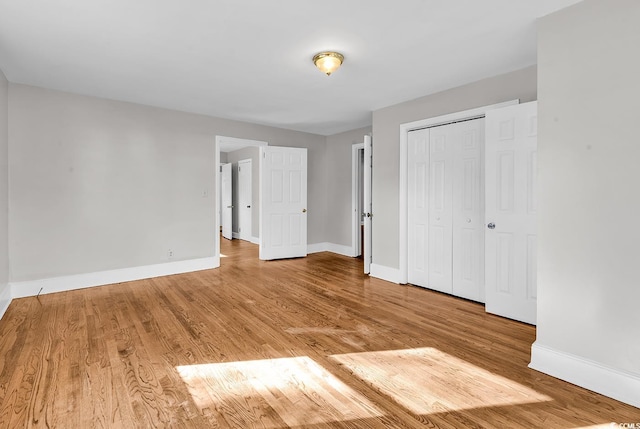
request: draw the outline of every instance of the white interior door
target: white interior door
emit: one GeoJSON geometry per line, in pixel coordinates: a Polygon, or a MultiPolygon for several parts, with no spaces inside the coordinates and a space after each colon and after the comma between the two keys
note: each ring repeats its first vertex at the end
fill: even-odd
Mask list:
{"type": "Polygon", "coordinates": [[[363,198],[364,212],[363,220],[364,230],[364,247],[363,251],[364,271],[365,274],[369,274],[372,257],[372,138],[368,135],[364,135],[364,173],[363,178],[364,184],[363,188],[364,192],[363,198]]]}
{"type": "Polygon", "coordinates": [[[251,159],[238,161],[238,181],[237,185],[238,189],[238,218],[239,238],[247,241],[251,241],[252,235],[252,163],[251,159]]]}
{"type": "Polygon", "coordinates": [[[532,324],[536,323],[537,292],[536,178],[537,150],[537,101],[490,111],[486,115],[486,214],[485,257],[486,311],[495,314],[532,324]]]}
{"type": "Polygon", "coordinates": [[[432,289],[447,293],[452,293],[452,272],[453,268],[452,251],[452,228],[453,224],[452,215],[453,204],[452,195],[453,156],[454,152],[455,137],[454,124],[445,126],[430,128],[429,183],[428,216],[428,287],[432,289]]]}
{"type": "Polygon", "coordinates": [[[307,150],[303,148],[296,148],[268,146],[261,148],[260,160],[261,190],[260,194],[262,198],[260,206],[260,238],[259,259],[268,260],[307,256],[307,150]]]}
{"type": "Polygon", "coordinates": [[[232,238],[232,216],[233,212],[232,197],[232,163],[221,165],[221,180],[222,210],[221,218],[222,234],[224,238],[231,240],[232,238]]]}
{"type": "Polygon", "coordinates": [[[485,128],[485,119],[481,118],[453,124],[455,135],[453,174],[453,288],[452,293],[457,296],[480,302],[484,302],[484,190],[484,160],[483,156],[485,128]]]}
{"type": "Polygon", "coordinates": [[[429,211],[429,142],[430,132],[428,128],[409,132],[408,137],[408,254],[408,282],[420,286],[428,286],[428,247],[429,239],[428,235],[429,227],[428,223],[429,211]]]}

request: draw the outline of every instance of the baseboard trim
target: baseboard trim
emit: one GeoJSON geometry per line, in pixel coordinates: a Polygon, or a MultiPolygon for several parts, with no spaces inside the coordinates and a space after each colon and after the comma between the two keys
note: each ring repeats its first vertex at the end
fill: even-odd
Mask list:
{"type": "Polygon", "coordinates": [[[3,317],[9,306],[12,300],[11,293],[11,287],[8,283],[6,286],[5,284],[4,290],[2,294],[0,294],[0,319],[3,317]]]}
{"type": "Polygon", "coordinates": [[[392,268],[372,263],[370,266],[370,276],[394,283],[400,284],[400,269],[392,268]]]}
{"type": "Polygon", "coordinates": [[[639,408],[640,408],[640,398],[638,394],[640,390],[640,377],[634,374],[614,369],[586,359],[541,345],[536,342],[532,345],[531,362],[528,367],[546,374],[639,408]]]}
{"type": "Polygon", "coordinates": [[[351,257],[355,257],[353,250],[350,246],[346,246],[327,242],[320,243],[309,244],[307,247],[307,253],[309,254],[323,252],[329,252],[346,256],[351,257]]]}
{"type": "Polygon", "coordinates": [[[44,294],[60,292],[130,281],[211,269],[216,267],[216,257],[204,258],[128,268],[43,279],[30,281],[10,282],[11,298],[19,298],[44,294]]]}
{"type": "Polygon", "coordinates": [[[251,237],[250,240],[251,243],[259,245],[260,244],[260,240],[259,237],[251,237]]]}

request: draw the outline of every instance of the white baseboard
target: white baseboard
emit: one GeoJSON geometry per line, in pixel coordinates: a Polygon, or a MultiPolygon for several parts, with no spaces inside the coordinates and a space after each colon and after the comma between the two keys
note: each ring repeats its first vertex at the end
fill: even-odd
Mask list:
{"type": "MultiPolygon", "coordinates": [[[[254,244],[259,244],[259,238],[257,237],[250,237],[250,239],[245,241],[248,241],[254,244]]],[[[235,239],[242,239],[240,235],[240,233],[234,232],[232,232],[232,238],[235,239]]]]}
{"type": "Polygon", "coordinates": [[[319,253],[320,252],[328,251],[328,243],[316,243],[312,244],[308,244],[307,247],[307,254],[319,253]]]}
{"type": "Polygon", "coordinates": [[[354,250],[349,246],[340,245],[332,243],[328,243],[328,251],[334,253],[349,257],[354,257],[359,256],[354,254],[354,250]]]}
{"type": "Polygon", "coordinates": [[[570,354],[558,351],[539,344],[535,342],[532,346],[532,351],[530,368],[609,397],[636,407],[640,408],[640,376],[608,367],[595,362],[570,354]]]}
{"type": "Polygon", "coordinates": [[[400,269],[392,268],[372,263],[370,266],[370,276],[394,283],[400,284],[400,269]]]}
{"type": "Polygon", "coordinates": [[[2,318],[9,306],[12,300],[11,293],[11,286],[7,284],[7,286],[6,284],[2,293],[0,293],[0,319],[2,318]]]}
{"type": "Polygon", "coordinates": [[[72,290],[136,280],[184,273],[215,268],[216,264],[216,257],[204,258],[144,266],[89,273],[52,278],[29,281],[14,282],[10,283],[12,299],[38,295],[72,290]]]}
{"type": "Polygon", "coordinates": [[[349,246],[340,245],[332,243],[325,242],[321,243],[308,244],[307,248],[307,253],[309,254],[323,252],[330,252],[350,257],[355,257],[353,249],[349,246]]]}

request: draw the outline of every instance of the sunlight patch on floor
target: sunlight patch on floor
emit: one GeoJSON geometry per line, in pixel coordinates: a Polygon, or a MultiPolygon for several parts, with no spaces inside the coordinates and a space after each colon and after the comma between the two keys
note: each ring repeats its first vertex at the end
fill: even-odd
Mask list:
{"type": "Polygon", "coordinates": [[[232,415],[235,423],[239,417],[246,420],[238,423],[246,427],[252,427],[258,423],[260,427],[271,428],[281,427],[283,422],[290,426],[318,424],[376,417],[383,415],[370,401],[338,379],[310,358],[301,357],[180,366],[176,368],[199,409],[203,411],[217,413],[220,417],[232,415]]]}
{"type": "Polygon", "coordinates": [[[227,256],[227,255],[220,253],[220,258],[226,258],[227,256]]]}
{"type": "Polygon", "coordinates": [[[419,348],[413,349],[356,353],[330,356],[348,368],[357,376],[392,398],[401,405],[415,413],[420,415],[449,411],[455,411],[485,407],[503,406],[551,401],[551,398],[504,377],[492,373],[479,367],[434,348],[419,348]]]}

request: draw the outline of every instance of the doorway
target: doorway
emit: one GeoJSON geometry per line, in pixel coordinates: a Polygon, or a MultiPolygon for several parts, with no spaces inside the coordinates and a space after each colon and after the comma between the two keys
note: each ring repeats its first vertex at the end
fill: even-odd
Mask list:
{"type": "MultiPolygon", "coordinates": [[[[232,152],[236,152],[246,148],[260,148],[268,145],[268,142],[253,140],[222,136],[216,136],[215,140],[214,155],[215,172],[221,172],[221,164],[228,162],[228,154],[232,152]]],[[[221,193],[221,181],[219,175],[216,181],[217,193],[215,217],[214,257],[215,267],[219,267],[221,262],[220,240],[221,216],[221,209],[222,205],[220,197],[221,193]]],[[[256,204],[259,195],[257,192],[252,194],[252,212],[260,208],[256,204]]],[[[260,233],[252,229],[252,236],[250,241],[258,244],[260,237],[260,233]]],[[[259,184],[259,179],[260,175],[256,175],[259,184]]],[[[260,164],[256,161],[254,167],[260,164]]]]}
{"type": "Polygon", "coordinates": [[[352,256],[362,255],[364,272],[366,274],[370,274],[370,269],[372,257],[372,152],[372,139],[371,135],[365,135],[362,143],[356,144],[352,146],[352,256]]]}

